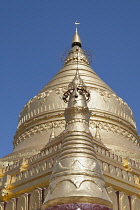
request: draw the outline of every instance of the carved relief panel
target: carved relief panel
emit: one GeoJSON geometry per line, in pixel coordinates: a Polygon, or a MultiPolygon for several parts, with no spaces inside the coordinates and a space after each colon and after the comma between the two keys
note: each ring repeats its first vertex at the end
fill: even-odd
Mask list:
{"type": "Polygon", "coordinates": [[[41,208],[42,200],[42,189],[41,188],[37,188],[31,193],[30,197],[29,206],[29,210],[39,210],[41,208]]]}
{"type": "Polygon", "coordinates": [[[6,208],[5,210],[16,210],[16,200],[17,199],[13,198],[8,202],[7,201],[6,208]]]}
{"type": "Polygon", "coordinates": [[[128,197],[125,193],[121,192],[119,194],[119,210],[130,210],[130,203],[128,197]]]}
{"type": "Polygon", "coordinates": [[[135,195],[131,197],[131,210],[139,210],[140,208],[140,199],[136,196],[135,195]]]}
{"type": "Polygon", "coordinates": [[[118,210],[118,206],[117,197],[116,193],[112,187],[111,186],[107,188],[107,191],[110,198],[113,204],[113,210],[118,210]]]}
{"type": "Polygon", "coordinates": [[[28,210],[28,194],[24,193],[26,194],[21,195],[18,199],[17,204],[17,210],[28,210]]]}

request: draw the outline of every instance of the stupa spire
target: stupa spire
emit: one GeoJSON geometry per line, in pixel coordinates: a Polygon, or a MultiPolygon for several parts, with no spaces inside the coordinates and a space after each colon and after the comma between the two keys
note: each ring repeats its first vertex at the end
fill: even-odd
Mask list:
{"type": "Polygon", "coordinates": [[[72,47],[76,46],[76,45],[80,47],[82,47],[82,43],[80,37],[78,33],[78,25],[81,24],[76,21],[75,23],[76,27],[76,30],[72,40],[72,47]]]}
{"type": "Polygon", "coordinates": [[[76,22],[75,25],[76,23],[76,30],[72,40],[72,47],[69,51],[68,54],[64,60],[65,60],[65,61],[64,65],[71,64],[73,64],[77,62],[77,60],[79,64],[85,65],[89,65],[90,60],[89,57],[90,56],[86,56],[86,52],[82,49],[82,43],[79,35],[78,32],[77,24],[81,24],[76,22]]]}
{"type": "Polygon", "coordinates": [[[42,207],[43,210],[54,210],[56,209],[61,210],[65,209],[70,210],[85,209],[85,204],[87,207],[86,209],[100,209],[111,210],[112,205],[108,195],[105,189],[105,184],[104,180],[94,149],[93,138],[90,132],[89,128],[90,112],[87,106],[87,102],[89,94],[87,98],[87,92],[78,71],[76,71],[76,74],[73,80],[70,84],[67,92],[64,93],[63,100],[68,103],[68,107],[66,108],[64,113],[66,122],[66,127],[63,133],[62,147],[59,156],[58,160],[53,170],[50,184],[48,188],[48,193],[45,199],[44,203],[42,207]]]}

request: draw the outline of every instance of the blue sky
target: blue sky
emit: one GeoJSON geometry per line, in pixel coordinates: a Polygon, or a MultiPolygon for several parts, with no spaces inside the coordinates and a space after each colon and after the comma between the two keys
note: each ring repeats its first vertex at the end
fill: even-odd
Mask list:
{"type": "Polygon", "coordinates": [[[15,133],[18,120],[18,116],[20,111],[27,101],[39,92],[42,87],[57,73],[62,66],[61,60],[61,56],[65,50],[70,48],[71,42],[75,29],[74,21],[77,20],[81,23],[79,27],[79,33],[83,43],[83,48],[90,50],[93,56],[93,61],[91,65],[97,74],[122,98],[127,102],[133,111],[137,125],[138,131],[140,132],[140,67],[140,1],[136,0],[87,0],[72,0],[70,1],[64,0],[0,0],[0,70],[1,74],[0,79],[0,99],[1,97],[0,110],[1,123],[0,130],[0,139],[1,143],[0,154],[1,157],[11,152],[13,137],[15,133]]]}

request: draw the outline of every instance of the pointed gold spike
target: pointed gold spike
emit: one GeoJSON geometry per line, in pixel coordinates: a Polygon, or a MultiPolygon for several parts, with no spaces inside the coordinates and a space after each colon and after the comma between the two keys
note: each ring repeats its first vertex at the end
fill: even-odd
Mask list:
{"type": "Polygon", "coordinates": [[[54,123],[52,123],[52,130],[50,136],[49,141],[52,141],[55,137],[55,136],[54,123]]]}
{"type": "Polygon", "coordinates": [[[77,20],[75,23],[76,26],[76,30],[72,40],[72,47],[76,45],[80,46],[81,48],[82,44],[80,37],[78,33],[78,29],[77,25],[81,23],[77,23],[77,20]]]}
{"type": "Polygon", "coordinates": [[[97,123],[96,128],[95,138],[99,140],[100,142],[101,140],[101,138],[99,130],[99,125],[97,123]]]}

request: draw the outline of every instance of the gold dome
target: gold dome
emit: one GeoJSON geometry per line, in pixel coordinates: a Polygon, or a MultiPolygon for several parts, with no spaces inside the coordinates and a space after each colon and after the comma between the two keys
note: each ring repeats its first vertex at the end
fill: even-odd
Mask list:
{"type": "Polygon", "coordinates": [[[68,55],[62,68],[44,88],[24,106],[19,116],[17,131],[14,138],[14,150],[12,154],[15,159],[21,156],[30,156],[45,146],[49,139],[53,128],[55,131],[55,135],[60,134],[64,129],[65,124],[64,117],[64,112],[66,105],[62,99],[62,95],[67,89],[69,82],[73,80],[75,73],[78,67],[82,79],[90,92],[91,99],[88,103],[88,106],[91,112],[90,127],[93,136],[95,136],[97,126],[100,134],[101,141],[110,149],[114,152],[122,156],[128,156],[135,159],[139,158],[139,141],[135,123],[132,111],[128,105],[119,97],[113,91],[105,82],[103,82],[90,66],[87,58],[79,43],[81,43],[81,41],[77,31],[72,42],[73,46],[68,55]]]}

